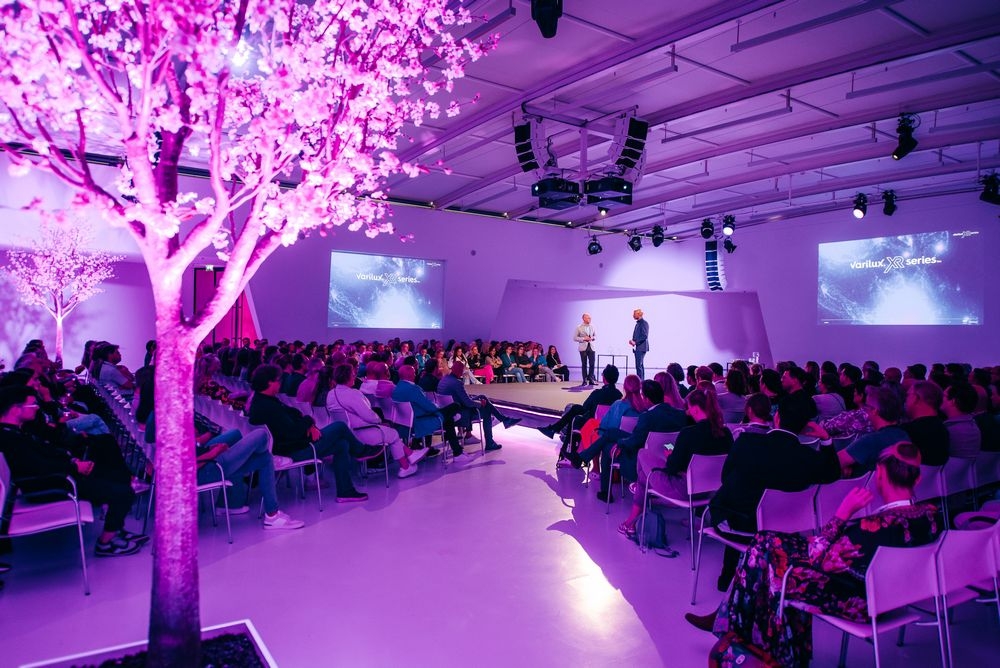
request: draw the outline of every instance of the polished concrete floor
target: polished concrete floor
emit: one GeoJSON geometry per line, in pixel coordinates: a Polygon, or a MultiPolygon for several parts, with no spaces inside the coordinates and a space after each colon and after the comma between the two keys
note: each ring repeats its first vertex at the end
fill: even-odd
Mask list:
{"type": "MultiPolygon", "coordinates": [[[[496,432],[503,449],[462,468],[427,462],[416,476],[384,486],[384,478],[370,478],[368,503],[316,507],[314,495],[299,501],[290,489],[280,488],[285,510],[309,523],[305,529],[287,533],[263,531],[253,515],[233,517],[235,543],[227,544],[223,525],[213,529],[207,511],[201,516],[201,604],[203,625],[251,618],[282,667],[369,666],[703,666],[714,637],[691,629],[681,617],[688,611],[706,612],[720,600],[713,588],[722,550],[708,544],[698,606],[690,606],[689,545],[677,511],[668,513],[670,535],[681,555],[674,560],[644,553],[615,531],[628,506],[616,500],[608,516],[575,470],[555,470],[555,444],[526,426],[496,432]]],[[[148,615],[151,560],[148,553],[120,559],[90,559],[93,595],[84,597],[72,530],[16,541],[14,553],[0,558],[15,565],[0,596],[0,667],[144,638],[148,615]]],[[[955,621],[956,666],[992,665],[1000,649],[1000,635],[995,608],[970,603],[957,610],[955,621]]],[[[914,627],[902,649],[885,636],[882,666],[940,666],[935,630],[914,627]]],[[[817,622],[815,666],[835,666],[840,636],[817,622]]],[[[849,666],[874,666],[871,646],[852,640],[849,666]]]]}

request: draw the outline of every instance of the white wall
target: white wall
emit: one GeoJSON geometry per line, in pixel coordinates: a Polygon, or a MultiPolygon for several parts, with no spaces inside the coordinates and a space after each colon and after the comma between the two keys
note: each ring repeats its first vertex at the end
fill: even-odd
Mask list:
{"type": "Polygon", "coordinates": [[[979,365],[1000,363],[1000,291],[996,282],[997,250],[1000,239],[999,207],[981,202],[974,193],[899,202],[899,209],[892,218],[883,215],[880,207],[871,206],[866,217],[859,221],[847,209],[790,221],[773,223],[735,232],[737,251],[726,259],[730,289],[757,289],[773,352],[777,359],[852,361],[859,364],[870,357],[889,365],[958,361],[979,365]],[[817,324],[817,244],[826,242],[946,230],[958,231],[967,229],[978,231],[985,248],[985,299],[983,324],[976,326],[821,326],[817,324]]]}

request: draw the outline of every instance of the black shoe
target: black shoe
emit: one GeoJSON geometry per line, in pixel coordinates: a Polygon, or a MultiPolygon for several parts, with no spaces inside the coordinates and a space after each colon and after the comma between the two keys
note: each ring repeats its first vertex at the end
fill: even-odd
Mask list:
{"type": "Polygon", "coordinates": [[[0,574],[3,574],[9,572],[12,568],[13,567],[9,564],[0,562],[0,574]]]}
{"type": "Polygon", "coordinates": [[[503,424],[505,429],[509,429],[522,421],[522,418],[511,417],[507,417],[502,419],[503,424]]]}
{"type": "Polygon", "coordinates": [[[117,535],[125,541],[130,541],[140,546],[144,545],[150,541],[150,536],[142,534],[133,533],[121,528],[117,535]]]}
{"type": "Polygon", "coordinates": [[[542,434],[546,436],[550,439],[554,438],[557,432],[550,426],[540,427],[537,428],[542,434]]]}
{"type": "Polygon", "coordinates": [[[438,449],[433,447],[429,447],[425,459],[429,459],[441,455],[441,451],[438,449]]]}
{"type": "Polygon", "coordinates": [[[578,452],[571,451],[566,453],[566,457],[571,463],[574,468],[578,469],[583,468],[584,462],[578,452]]]}
{"type": "Polygon", "coordinates": [[[599,501],[607,503],[613,502],[614,498],[609,491],[599,491],[596,495],[599,501]]]}
{"type": "Polygon", "coordinates": [[[712,632],[717,615],[717,611],[713,611],[712,613],[705,615],[696,615],[692,613],[685,613],[684,619],[697,629],[707,632],[712,632]]]}
{"type": "Polygon", "coordinates": [[[734,574],[724,573],[719,576],[717,583],[717,590],[724,593],[728,591],[734,576],[734,574]]]}
{"type": "Polygon", "coordinates": [[[494,441],[495,442],[489,443],[485,446],[485,451],[487,452],[499,450],[502,448],[502,445],[494,441]]]}
{"type": "Polygon", "coordinates": [[[352,491],[338,495],[336,501],[339,503],[345,503],[366,501],[368,498],[367,494],[353,489],[352,491]]]}
{"type": "Polygon", "coordinates": [[[124,540],[117,535],[106,543],[98,542],[95,549],[95,555],[98,557],[108,557],[127,556],[135,554],[140,551],[140,546],[130,541],[124,540]]]}

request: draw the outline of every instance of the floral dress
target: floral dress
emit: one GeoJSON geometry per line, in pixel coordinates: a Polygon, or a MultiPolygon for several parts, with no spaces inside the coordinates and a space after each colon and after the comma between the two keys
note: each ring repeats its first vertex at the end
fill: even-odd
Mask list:
{"type": "Polygon", "coordinates": [[[803,603],[814,612],[833,615],[861,623],[869,623],[864,582],[865,573],[878,546],[902,547],[923,545],[933,541],[942,528],[937,509],[929,503],[888,508],[858,521],[846,522],[835,517],[814,537],[762,531],[756,535],[738,567],[729,596],[720,606],[713,632],[720,636],[731,630],[743,639],[767,651],[782,666],[788,668],[808,667],[812,654],[811,613],[786,606],[783,620],[778,610],[782,580],[787,570],[792,569],[785,598],[803,603]]]}

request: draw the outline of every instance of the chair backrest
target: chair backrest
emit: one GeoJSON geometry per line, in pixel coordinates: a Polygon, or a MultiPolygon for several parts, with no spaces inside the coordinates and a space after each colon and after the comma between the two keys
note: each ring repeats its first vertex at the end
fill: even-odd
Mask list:
{"type": "Polygon", "coordinates": [[[977,486],[982,486],[1000,482],[1000,452],[993,452],[981,451],[976,458],[974,468],[974,473],[977,486]]]}
{"type": "Polygon", "coordinates": [[[313,411],[312,407],[309,403],[297,400],[298,399],[292,399],[290,405],[298,410],[305,416],[313,416],[313,411]]]}
{"type": "Polygon", "coordinates": [[[937,570],[940,587],[940,594],[945,595],[996,576],[998,572],[995,542],[1000,534],[1000,522],[987,529],[971,530],[948,530],[943,535],[937,555],[937,570]]]}
{"type": "Polygon", "coordinates": [[[637,424],[638,418],[629,416],[623,416],[619,428],[622,432],[630,433],[634,430],[637,424]]]}
{"type": "Polygon", "coordinates": [[[391,417],[387,416],[392,423],[404,426],[408,428],[412,429],[414,418],[413,406],[408,402],[393,402],[391,406],[391,417]]]}
{"type": "MultiPolygon", "coordinates": [[[[935,466],[921,465],[920,477],[914,491],[914,501],[919,502],[939,498],[945,495],[943,486],[944,482],[942,471],[943,466],[935,466]]],[[[883,505],[885,501],[878,492],[875,482],[875,475],[871,474],[867,483],[866,488],[875,495],[865,512],[869,514],[883,505]]]]}
{"type": "Polygon", "coordinates": [[[940,544],[940,536],[937,541],[920,547],[879,547],[873,557],[865,576],[868,604],[868,613],[874,618],[878,615],[901,607],[936,597],[938,588],[935,556],[940,544]]]}
{"type": "Polygon", "coordinates": [[[852,443],[857,439],[857,435],[847,435],[843,436],[832,437],[832,444],[834,448],[838,451],[843,449],[852,443]]]}
{"type": "Polygon", "coordinates": [[[727,455],[702,455],[694,454],[691,459],[686,474],[688,491],[690,496],[716,491],[721,485],[722,469],[727,455]]]}
{"type": "Polygon", "coordinates": [[[788,533],[796,533],[815,530],[816,518],[814,508],[814,502],[818,487],[814,485],[805,490],[794,492],[787,492],[771,489],[765,490],[757,509],[758,530],[762,531],[766,530],[788,533]]]}
{"type": "Polygon", "coordinates": [[[8,492],[11,488],[11,472],[3,454],[0,454],[0,515],[2,515],[3,511],[7,506],[7,498],[8,492]]]}
{"type": "Polygon", "coordinates": [[[974,474],[975,462],[975,458],[950,457],[945,464],[942,470],[945,492],[949,495],[974,489],[976,485],[974,474]]]}
{"type": "Polygon", "coordinates": [[[661,449],[667,446],[675,443],[677,436],[680,432],[657,432],[649,432],[645,444],[645,448],[654,450],[661,449]]]}
{"type": "Polygon", "coordinates": [[[595,407],[595,418],[599,423],[610,409],[610,405],[600,404],[595,407]]]}
{"type": "Polygon", "coordinates": [[[816,496],[815,503],[816,526],[819,530],[832,518],[841,503],[850,490],[860,487],[866,488],[872,473],[866,473],[858,477],[841,479],[831,483],[819,485],[816,496]]]}

